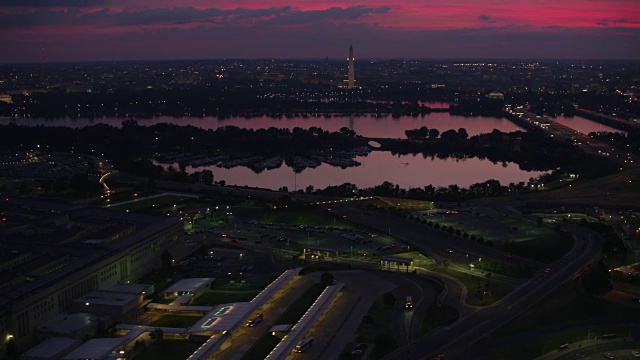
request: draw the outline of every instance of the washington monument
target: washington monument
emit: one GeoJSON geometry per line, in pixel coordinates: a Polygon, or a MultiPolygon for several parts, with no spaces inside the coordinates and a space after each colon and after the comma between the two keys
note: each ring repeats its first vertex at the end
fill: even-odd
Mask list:
{"type": "Polygon", "coordinates": [[[347,88],[352,90],[355,86],[355,77],[354,52],[353,47],[354,46],[350,45],[349,50],[349,55],[348,59],[349,63],[348,68],[348,81],[347,88]]]}

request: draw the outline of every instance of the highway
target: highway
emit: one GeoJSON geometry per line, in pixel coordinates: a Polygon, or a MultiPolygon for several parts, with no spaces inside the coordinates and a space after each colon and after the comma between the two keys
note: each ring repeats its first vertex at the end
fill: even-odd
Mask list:
{"type": "Polygon", "coordinates": [[[529,308],[555,289],[569,281],[586,266],[599,256],[601,249],[601,238],[596,234],[586,229],[571,225],[565,225],[565,229],[571,232],[576,240],[573,249],[563,257],[548,266],[552,270],[550,274],[539,272],[530,280],[493,305],[482,308],[478,308],[461,317],[458,321],[451,325],[428,334],[416,341],[388,355],[385,359],[431,359],[439,354],[444,354],[448,359],[467,359],[468,355],[464,355],[464,349],[502,326],[529,308]]]}
{"type": "MultiPolygon", "coordinates": [[[[491,306],[463,311],[461,317],[456,323],[431,333],[389,355],[386,359],[430,359],[439,354],[447,354],[447,359],[466,358],[462,353],[463,349],[499,328],[529,308],[558,287],[571,279],[599,256],[601,249],[601,237],[593,232],[574,225],[564,224],[564,228],[572,233],[576,240],[571,252],[547,266],[551,269],[550,275],[540,271],[532,278],[518,287],[504,298],[491,306]]],[[[422,253],[436,259],[456,257],[445,250],[449,248],[464,249],[458,252],[456,260],[464,261],[467,253],[471,256],[488,258],[518,266],[527,265],[542,268],[542,264],[521,257],[509,256],[502,252],[478,244],[468,240],[452,236],[391,214],[366,211],[366,202],[360,201],[331,206],[331,212],[347,219],[381,232],[390,231],[393,236],[406,242],[422,253]]],[[[449,281],[446,291],[454,293],[446,299],[455,302],[450,305],[463,308],[463,286],[449,281]]]]}
{"type": "Polygon", "coordinates": [[[547,118],[537,118],[535,114],[528,111],[525,111],[522,117],[524,120],[533,123],[538,122],[547,124],[547,126],[540,128],[545,132],[550,135],[556,140],[560,141],[564,141],[568,139],[573,139],[574,145],[591,154],[602,156],[621,164],[625,163],[639,165],[636,157],[630,154],[626,154],[625,152],[615,148],[613,146],[592,138],[586,134],[580,132],[561,124],[553,119],[547,118]]]}

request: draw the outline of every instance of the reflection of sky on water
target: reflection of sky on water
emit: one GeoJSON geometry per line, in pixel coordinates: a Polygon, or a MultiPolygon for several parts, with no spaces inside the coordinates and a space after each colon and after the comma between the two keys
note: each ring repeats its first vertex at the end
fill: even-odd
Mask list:
{"type": "MultiPolygon", "coordinates": [[[[213,171],[216,181],[224,180],[228,185],[244,185],[274,189],[286,186],[290,189],[303,189],[310,185],[317,189],[348,182],[356,184],[360,188],[375,186],[387,181],[397,184],[402,188],[423,187],[430,184],[437,187],[455,184],[464,187],[491,179],[497,179],[504,185],[514,182],[527,181],[532,177],[538,177],[542,172],[527,172],[519,169],[517,164],[509,164],[505,167],[500,163],[494,164],[489,161],[475,158],[457,161],[452,159],[424,158],[420,155],[395,156],[388,152],[374,151],[367,156],[357,158],[362,166],[343,169],[324,164],[314,169],[307,169],[298,174],[284,164],[278,169],[266,170],[258,174],[245,167],[239,167],[228,169],[213,167],[201,167],[192,170],[198,171],[208,168],[213,171]]],[[[191,167],[187,167],[188,172],[192,171],[191,167]]]]}
{"type": "Polygon", "coordinates": [[[580,132],[586,134],[590,132],[622,132],[622,131],[594,121],[579,116],[569,117],[565,116],[561,116],[554,119],[555,121],[572,129],[580,132]]]}
{"type": "MultiPolygon", "coordinates": [[[[485,117],[469,117],[453,116],[448,113],[432,113],[423,117],[403,116],[399,118],[385,117],[377,117],[369,115],[326,118],[322,116],[305,118],[300,117],[276,119],[265,117],[247,119],[243,118],[235,118],[220,120],[214,117],[196,118],[175,118],[164,116],[151,119],[138,119],[139,125],[153,125],[159,123],[173,123],[179,125],[190,125],[206,129],[214,129],[224,126],[233,126],[256,129],[274,127],[292,129],[296,127],[307,129],[316,126],[328,131],[338,131],[343,127],[348,127],[360,135],[370,137],[405,138],[405,130],[414,129],[424,126],[437,129],[441,132],[451,129],[465,128],[470,136],[482,133],[487,133],[497,129],[503,132],[509,132],[520,130],[516,125],[505,119],[485,117]]],[[[102,123],[119,127],[124,119],[115,118],[87,119],[70,119],[21,119],[14,121],[19,124],[54,126],[64,126],[77,128],[102,123]]],[[[5,119],[2,123],[9,122],[5,119]]]]}

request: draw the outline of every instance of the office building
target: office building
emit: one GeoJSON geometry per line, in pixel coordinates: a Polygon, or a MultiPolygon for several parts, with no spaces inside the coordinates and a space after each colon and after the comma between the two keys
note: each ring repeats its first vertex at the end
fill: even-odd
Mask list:
{"type": "MultiPolygon", "coordinates": [[[[60,315],[73,309],[75,300],[97,290],[107,290],[119,285],[134,281],[152,270],[161,266],[161,253],[182,242],[183,224],[176,218],[160,218],[146,215],[120,212],[103,208],[81,207],[65,203],[16,197],[3,199],[0,208],[6,220],[0,230],[1,247],[0,254],[0,337],[15,342],[19,349],[23,349],[33,344],[36,330],[60,315]]],[[[130,295],[122,293],[115,301],[122,309],[120,316],[127,317],[130,313],[139,311],[138,306],[143,295],[130,295]],[[132,305],[120,297],[131,300],[132,305]]],[[[0,343],[0,353],[7,344],[7,340],[0,343]]],[[[106,297],[112,293],[98,292],[106,297]]]]}

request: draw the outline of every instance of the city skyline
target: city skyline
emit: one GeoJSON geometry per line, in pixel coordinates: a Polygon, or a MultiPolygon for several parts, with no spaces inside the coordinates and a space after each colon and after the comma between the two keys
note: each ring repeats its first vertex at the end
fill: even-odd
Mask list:
{"type": "Polygon", "coordinates": [[[278,0],[266,6],[260,2],[248,0],[229,2],[192,0],[188,2],[100,0],[85,1],[71,0],[42,1],[38,0],[23,1],[9,0],[0,5],[0,19],[4,33],[0,46],[9,50],[0,55],[0,62],[53,62],[64,61],[227,58],[343,58],[345,44],[352,44],[358,48],[359,58],[423,58],[434,59],[457,58],[525,59],[640,59],[640,2],[632,0],[604,1],[600,0],[555,2],[549,1],[486,1],[481,4],[465,0],[454,2],[436,1],[420,4],[410,1],[369,1],[365,4],[351,1],[295,2],[278,0]]]}

